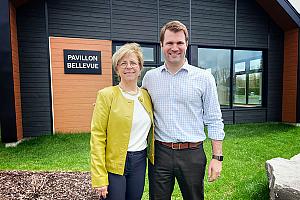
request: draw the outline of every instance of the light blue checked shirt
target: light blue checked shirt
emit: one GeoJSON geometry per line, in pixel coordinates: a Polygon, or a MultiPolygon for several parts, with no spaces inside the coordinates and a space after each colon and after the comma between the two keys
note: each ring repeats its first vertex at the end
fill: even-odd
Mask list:
{"type": "Polygon", "coordinates": [[[155,139],[164,142],[197,142],[206,140],[206,135],[204,131],[204,124],[207,125],[208,137],[214,140],[223,140],[225,134],[223,128],[222,116],[221,112],[214,78],[210,72],[190,65],[186,62],[176,74],[172,75],[164,65],[152,70],[148,71],[144,77],[142,86],[149,91],[152,101],[154,110],[155,134],[155,139]]]}

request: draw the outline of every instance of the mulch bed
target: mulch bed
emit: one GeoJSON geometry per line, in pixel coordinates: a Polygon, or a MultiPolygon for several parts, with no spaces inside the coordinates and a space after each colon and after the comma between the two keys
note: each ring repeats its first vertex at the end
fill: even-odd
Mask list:
{"type": "Polygon", "coordinates": [[[99,197],[95,191],[91,187],[91,180],[89,172],[43,172],[21,171],[0,171],[0,200],[44,200],[48,199],[55,200],[62,200],[79,199],[77,200],[99,199],[99,197]]]}

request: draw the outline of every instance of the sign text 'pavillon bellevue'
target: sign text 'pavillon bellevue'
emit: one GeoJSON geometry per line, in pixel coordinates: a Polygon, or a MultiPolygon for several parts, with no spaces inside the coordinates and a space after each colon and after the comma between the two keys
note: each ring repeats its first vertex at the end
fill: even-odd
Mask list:
{"type": "Polygon", "coordinates": [[[64,73],[67,74],[101,74],[102,70],[101,69],[101,53],[100,51],[82,50],[72,50],[64,49],[64,73]]]}

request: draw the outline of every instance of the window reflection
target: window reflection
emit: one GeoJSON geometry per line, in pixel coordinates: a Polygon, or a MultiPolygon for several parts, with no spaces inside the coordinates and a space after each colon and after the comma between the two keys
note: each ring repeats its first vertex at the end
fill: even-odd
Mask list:
{"type": "Polygon", "coordinates": [[[235,78],[236,82],[235,86],[234,103],[237,104],[246,104],[246,76],[245,74],[243,75],[236,75],[235,78]]]}
{"type": "Polygon", "coordinates": [[[211,72],[215,78],[216,82],[219,101],[222,107],[236,106],[241,107],[245,107],[262,106],[262,96],[263,58],[262,51],[242,50],[219,49],[205,48],[198,48],[198,67],[205,69],[211,72]],[[231,52],[233,52],[233,60],[231,57],[231,52]],[[233,75],[234,76],[230,77],[231,70],[233,75]]]}
{"type": "Polygon", "coordinates": [[[162,48],[160,48],[160,61],[163,62],[165,61],[163,53],[162,48]]]}
{"type": "Polygon", "coordinates": [[[245,71],[245,62],[241,62],[239,63],[235,63],[235,72],[245,71]]]}
{"type": "Polygon", "coordinates": [[[144,59],[144,61],[149,61],[153,62],[154,60],[154,48],[148,47],[141,47],[143,53],[144,59]]]}
{"type": "Polygon", "coordinates": [[[260,72],[258,73],[253,73],[249,74],[249,97],[248,104],[252,104],[257,105],[261,104],[261,93],[262,87],[261,89],[262,81],[262,73],[260,72]]]}
{"type": "MultiPolygon", "coordinates": [[[[145,47],[141,46],[141,49],[144,57],[144,61],[148,61],[152,62],[155,61],[154,58],[154,48],[152,47],[145,47]]],[[[116,46],[116,52],[120,47],[122,46],[116,46]]]]}
{"type": "Polygon", "coordinates": [[[250,63],[250,70],[259,69],[261,68],[262,64],[261,60],[262,62],[262,60],[260,57],[259,59],[251,60],[250,63]]]}
{"type": "Polygon", "coordinates": [[[229,106],[230,100],[229,102],[230,96],[230,50],[226,49],[218,49],[202,48],[198,48],[198,67],[208,70],[212,73],[216,81],[219,101],[221,106],[229,106]]]}
{"type": "Polygon", "coordinates": [[[254,106],[258,106],[262,105],[262,62],[263,64],[262,55],[262,51],[238,50],[234,50],[234,74],[235,72],[234,81],[233,81],[235,85],[234,90],[234,106],[244,106],[249,107],[254,106]],[[242,68],[241,63],[244,63],[242,68]]]}

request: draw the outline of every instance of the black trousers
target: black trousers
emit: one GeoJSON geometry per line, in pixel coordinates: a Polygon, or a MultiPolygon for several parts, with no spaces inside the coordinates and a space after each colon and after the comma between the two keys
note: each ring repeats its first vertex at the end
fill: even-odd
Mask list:
{"type": "Polygon", "coordinates": [[[171,196],[173,191],[176,177],[178,183],[184,200],[204,200],[204,185],[205,167],[207,162],[205,154],[202,143],[199,148],[195,149],[174,150],[164,146],[158,143],[155,143],[155,162],[153,166],[149,161],[148,170],[149,180],[149,184],[150,200],[171,200],[171,196]]]}
{"type": "Polygon", "coordinates": [[[146,157],[147,151],[146,149],[142,151],[132,152],[127,152],[125,167],[125,171],[123,176],[111,173],[108,173],[109,184],[108,189],[108,195],[106,200],[140,200],[142,197],[144,189],[145,180],[146,162],[146,157]]]}

